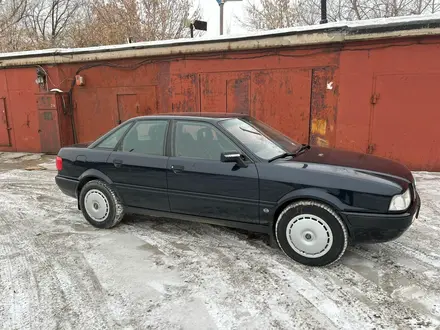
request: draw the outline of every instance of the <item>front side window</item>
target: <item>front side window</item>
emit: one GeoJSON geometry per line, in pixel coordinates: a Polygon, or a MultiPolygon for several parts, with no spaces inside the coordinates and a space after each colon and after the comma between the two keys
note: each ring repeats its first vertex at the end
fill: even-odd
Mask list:
{"type": "Polygon", "coordinates": [[[198,158],[199,159],[212,160],[221,161],[221,152],[234,151],[238,151],[237,147],[222,133],[216,128],[210,124],[198,122],[182,122],[176,122],[176,128],[174,146],[174,153],[176,157],[198,158]]]}
{"type": "Polygon", "coordinates": [[[219,124],[225,128],[225,129],[257,156],[263,159],[268,160],[278,155],[288,152],[292,152],[298,149],[301,145],[290,139],[274,129],[254,119],[250,120],[246,120],[241,118],[226,119],[219,124]]]}
{"type": "Polygon", "coordinates": [[[168,123],[167,121],[152,120],[150,121],[138,121],[129,131],[122,142],[120,147],[120,151],[125,152],[160,156],[164,155],[164,151],[165,139],[168,123]]]}
{"type": "Polygon", "coordinates": [[[109,149],[113,150],[116,146],[129,127],[132,125],[130,124],[126,124],[121,127],[111,134],[95,147],[98,148],[109,149]]]}

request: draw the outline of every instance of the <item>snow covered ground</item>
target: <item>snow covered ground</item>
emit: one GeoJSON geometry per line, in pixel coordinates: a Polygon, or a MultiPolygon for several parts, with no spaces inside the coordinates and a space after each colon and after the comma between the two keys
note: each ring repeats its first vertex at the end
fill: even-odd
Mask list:
{"type": "Polygon", "coordinates": [[[98,230],[88,225],[77,208],[74,200],[61,194],[54,182],[53,159],[41,156],[0,154],[0,329],[300,329],[434,329],[440,327],[440,173],[415,173],[423,203],[419,220],[399,239],[391,243],[351,247],[339,263],[329,268],[310,268],[293,263],[279,251],[266,246],[265,237],[253,236],[233,230],[213,226],[162,219],[130,218],[113,230],[98,230]]]}

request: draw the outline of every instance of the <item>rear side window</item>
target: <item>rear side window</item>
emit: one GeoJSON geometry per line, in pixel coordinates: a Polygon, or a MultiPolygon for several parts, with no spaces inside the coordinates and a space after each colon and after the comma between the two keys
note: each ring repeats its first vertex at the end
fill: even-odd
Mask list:
{"type": "Polygon", "coordinates": [[[100,143],[94,148],[112,149],[113,150],[115,148],[122,137],[131,125],[132,124],[128,125],[124,125],[106,138],[100,143]]]}
{"type": "Polygon", "coordinates": [[[138,121],[128,132],[121,144],[120,151],[125,152],[135,153],[160,156],[164,155],[165,139],[168,125],[168,121],[152,120],[148,121],[138,121]]]}

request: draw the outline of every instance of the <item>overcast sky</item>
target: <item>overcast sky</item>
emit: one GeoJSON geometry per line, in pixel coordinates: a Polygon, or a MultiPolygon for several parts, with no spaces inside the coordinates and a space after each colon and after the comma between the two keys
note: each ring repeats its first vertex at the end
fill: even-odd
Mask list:
{"type": "MultiPolygon", "coordinates": [[[[203,35],[208,36],[219,36],[219,26],[220,18],[219,20],[220,11],[219,6],[216,0],[199,0],[202,11],[202,20],[208,21],[208,31],[203,35]]],[[[244,12],[243,7],[243,2],[241,1],[239,2],[231,1],[225,3],[224,8],[224,34],[227,34],[228,28],[230,25],[231,29],[231,34],[239,34],[247,32],[240,25],[234,17],[235,16],[242,17],[244,12]]]]}

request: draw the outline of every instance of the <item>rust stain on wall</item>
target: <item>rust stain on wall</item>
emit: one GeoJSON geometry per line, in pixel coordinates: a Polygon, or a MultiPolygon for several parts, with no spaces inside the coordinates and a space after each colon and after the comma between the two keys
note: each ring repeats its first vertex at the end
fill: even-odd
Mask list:
{"type": "Polygon", "coordinates": [[[227,87],[227,112],[236,113],[249,114],[250,110],[250,77],[235,79],[230,79],[226,81],[227,87]]]}
{"type": "Polygon", "coordinates": [[[202,112],[245,113],[249,113],[250,109],[250,72],[222,72],[201,74],[201,106],[202,112]]]}
{"type": "Polygon", "coordinates": [[[311,87],[311,74],[310,70],[287,69],[281,70],[263,70],[252,73],[252,109],[251,114],[255,117],[278,129],[283,133],[301,143],[307,143],[309,138],[310,99],[311,87]]]}
{"type": "Polygon", "coordinates": [[[169,89],[169,95],[171,103],[171,112],[200,112],[199,100],[198,95],[199,87],[199,83],[198,74],[176,74],[171,76],[171,85],[169,89]]]}
{"type": "Polygon", "coordinates": [[[335,129],[337,113],[337,98],[338,90],[336,72],[336,67],[326,67],[324,68],[317,68],[313,69],[311,105],[310,143],[313,145],[317,145],[327,147],[334,146],[335,142],[335,129]]]}

